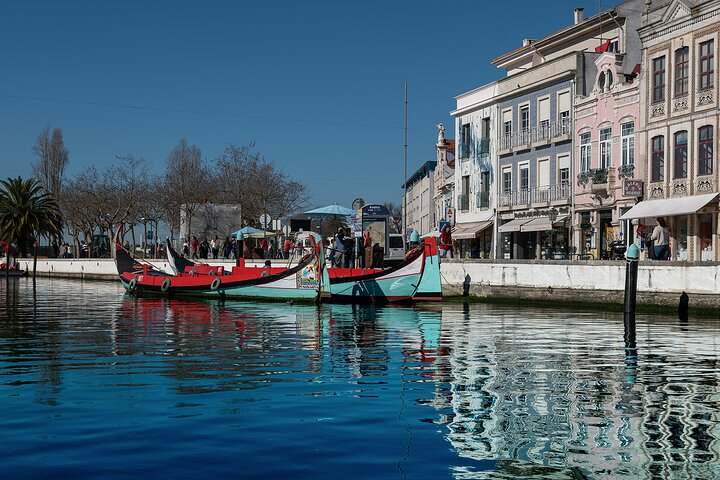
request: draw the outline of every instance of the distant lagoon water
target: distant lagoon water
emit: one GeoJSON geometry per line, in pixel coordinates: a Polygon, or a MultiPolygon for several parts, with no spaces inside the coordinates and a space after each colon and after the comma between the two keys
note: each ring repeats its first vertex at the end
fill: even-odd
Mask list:
{"type": "Polygon", "coordinates": [[[119,283],[37,278],[0,281],[0,478],[140,479],[293,478],[297,479],[374,478],[422,479],[589,478],[720,478],[719,381],[718,321],[649,316],[637,317],[637,356],[624,348],[622,314],[448,303],[408,307],[389,307],[136,299],[126,296],[119,283]]]}

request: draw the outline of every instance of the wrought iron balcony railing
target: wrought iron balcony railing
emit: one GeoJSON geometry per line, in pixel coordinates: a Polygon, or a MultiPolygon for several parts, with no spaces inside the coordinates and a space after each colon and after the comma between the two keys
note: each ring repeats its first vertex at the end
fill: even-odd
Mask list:
{"type": "Polygon", "coordinates": [[[482,192],[478,192],[477,197],[477,205],[476,203],[477,208],[482,209],[488,209],[490,206],[490,192],[488,191],[480,191],[482,192]]]}
{"type": "Polygon", "coordinates": [[[571,187],[569,183],[563,183],[555,185],[536,187],[525,189],[521,189],[500,193],[498,201],[498,206],[503,207],[510,207],[518,205],[527,205],[535,203],[544,203],[562,200],[569,200],[571,193],[571,187]]]}
{"type": "Polygon", "coordinates": [[[505,150],[517,148],[529,148],[532,143],[538,142],[549,141],[561,137],[565,137],[571,135],[571,123],[569,118],[566,118],[553,123],[544,123],[538,126],[503,135],[498,138],[498,149],[505,150]]]}
{"type": "Polygon", "coordinates": [[[461,194],[459,195],[458,196],[458,206],[459,210],[464,211],[468,211],[469,209],[469,196],[466,194],[461,194]]]}

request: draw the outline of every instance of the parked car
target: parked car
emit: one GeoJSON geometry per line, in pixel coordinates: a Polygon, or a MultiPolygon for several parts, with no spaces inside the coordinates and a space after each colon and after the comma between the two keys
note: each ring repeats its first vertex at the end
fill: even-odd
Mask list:
{"type": "Polygon", "coordinates": [[[400,263],[404,258],[406,251],[406,244],[402,234],[389,234],[388,243],[388,250],[384,260],[386,266],[400,263]]]}

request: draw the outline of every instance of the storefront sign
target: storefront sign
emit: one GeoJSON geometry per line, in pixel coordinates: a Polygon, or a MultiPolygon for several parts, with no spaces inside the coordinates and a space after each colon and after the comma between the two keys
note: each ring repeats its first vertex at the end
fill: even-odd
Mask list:
{"type": "Polygon", "coordinates": [[[643,192],[643,181],[638,179],[623,179],[622,193],[624,197],[638,197],[642,196],[643,192]]]}

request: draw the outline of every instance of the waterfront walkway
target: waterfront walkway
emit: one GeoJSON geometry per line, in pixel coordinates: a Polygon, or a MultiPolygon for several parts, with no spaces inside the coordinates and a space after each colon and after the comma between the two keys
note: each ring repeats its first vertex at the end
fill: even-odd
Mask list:
{"type": "MultiPolygon", "coordinates": [[[[443,260],[441,266],[441,278],[444,296],[466,296],[485,299],[522,300],[622,305],[625,285],[626,261],[480,260],[443,260]]],[[[638,277],[637,300],[639,305],[672,307],[677,305],[682,292],[689,294],[692,308],[720,310],[720,286],[718,282],[719,263],[699,262],[664,262],[640,261],[638,277]]],[[[113,259],[37,259],[37,275],[73,278],[116,280],[117,274],[113,259]]],[[[234,260],[207,260],[210,264],[230,267],[235,264],[234,260]]],[[[32,274],[33,259],[19,259],[20,265],[32,274]]],[[[169,264],[163,260],[149,260],[152,264],[170,272],[169,264]]],[[[264,260],[254,260],[245,263],[261,268],[264,260]]],[[[285,264],[275,259],[274,265],[279,266],[285,264]]]]}

